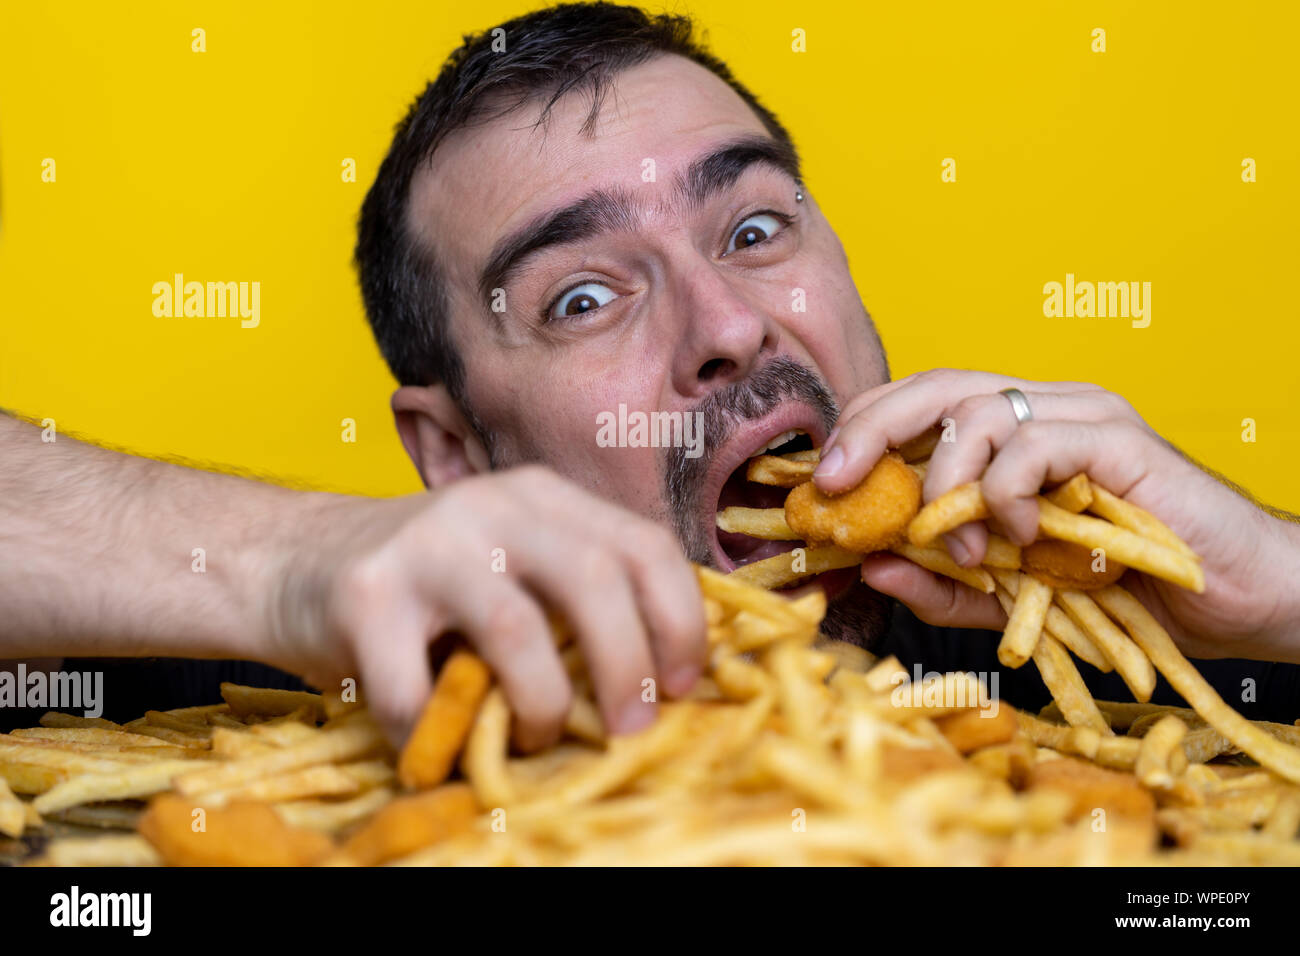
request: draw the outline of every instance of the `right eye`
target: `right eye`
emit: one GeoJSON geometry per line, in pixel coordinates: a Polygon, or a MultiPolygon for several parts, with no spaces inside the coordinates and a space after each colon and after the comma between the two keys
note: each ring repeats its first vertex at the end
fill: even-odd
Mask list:
{"type": "Polygon", "coordinates": [[[547,310],[547,320],[562,319],[582,315],[607,304],[618,296],[603,283],[586,282],[562,293],[547,310]]]}

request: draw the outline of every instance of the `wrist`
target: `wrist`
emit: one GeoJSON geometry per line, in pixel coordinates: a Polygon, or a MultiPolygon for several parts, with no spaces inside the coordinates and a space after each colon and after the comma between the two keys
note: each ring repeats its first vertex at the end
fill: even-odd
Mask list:
{"type": "Polygon", "coordinates": [[[251,553],[246,570],[250,591],[258,595],[255,656],[271,664],[309,676],[328,656],[329,639],[326,609],[344,542],[357,534],[356,516],[361,499],[330,493],[294,493],[277,513],[273,531],[251,553]]]}
{"type": "Polygon", "coordinates": [[[1300,524],[1269,515],[1264,515],[1264,546],[1260,549],[1268,557],[1263,566],[1268,568],[1271,576],[1272,605],[1260,634],[1264,655],[1271,660],[1300,663],[1300,582],[1295,581],[1295,574],[1300,568],[1300,524]]]}

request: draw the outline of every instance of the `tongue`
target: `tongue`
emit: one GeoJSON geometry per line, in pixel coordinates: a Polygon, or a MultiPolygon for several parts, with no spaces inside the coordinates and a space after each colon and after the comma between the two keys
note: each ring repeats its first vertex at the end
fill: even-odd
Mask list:
{"type": "MultiPolygon", "coordinates": [[[[730,477],[723,487],[718,504],[718,510],[734,506],[752,508],[775,508],[782,507],[789,490],[782,488],[749,482],[745,477],[747,465],[742,465],[730,477]]],[[[803,544],[799,541],[770,541],[741,534],[717,530],[719,543],[727,555],[739,566],[789,551],[803,544]]]]}
{"type": "Polygon", "coordinates": [[[733,506],[756,508],[770,508],[783,507],[789,489],[748,482],[745,476],[747,466],[743,465],[732,474],[724,486],[718,502],[718,510],[733,506]]]}
{"type": "Polygon", "coordinates": [[[787,552],[804,544],[799,541],[772,541],[719,530],[718,534],[719,542],[726,554],[739,566],[787,552]]]}

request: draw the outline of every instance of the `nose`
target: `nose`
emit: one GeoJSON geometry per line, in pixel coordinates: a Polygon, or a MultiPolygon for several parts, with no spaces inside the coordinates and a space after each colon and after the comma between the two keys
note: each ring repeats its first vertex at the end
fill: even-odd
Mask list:
{"type": "Polygon", "coordinates": [[[711,392],[744,378],[776,352],[780,339],[779,326],[745,286],[743,277],[724,274],[710,263],[692,267],[688,274],[680,274],[675,284],[674,301],[668,306],[682,317],[680,337],[674,353],[673,382],[678,394],[690,400],[700,400],[711,392]]]}

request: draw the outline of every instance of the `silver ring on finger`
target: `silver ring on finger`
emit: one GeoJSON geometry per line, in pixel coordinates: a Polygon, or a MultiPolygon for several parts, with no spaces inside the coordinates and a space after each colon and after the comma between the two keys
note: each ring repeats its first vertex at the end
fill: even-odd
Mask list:
{"type": "Polygon", "coordinates": [[[1004,395],[1010,403],[1018,425],[1033,420],[1033,414],[1027,397],[1020,389],[1012,387],[1000,390],[999,394],[1004,395]]]}

